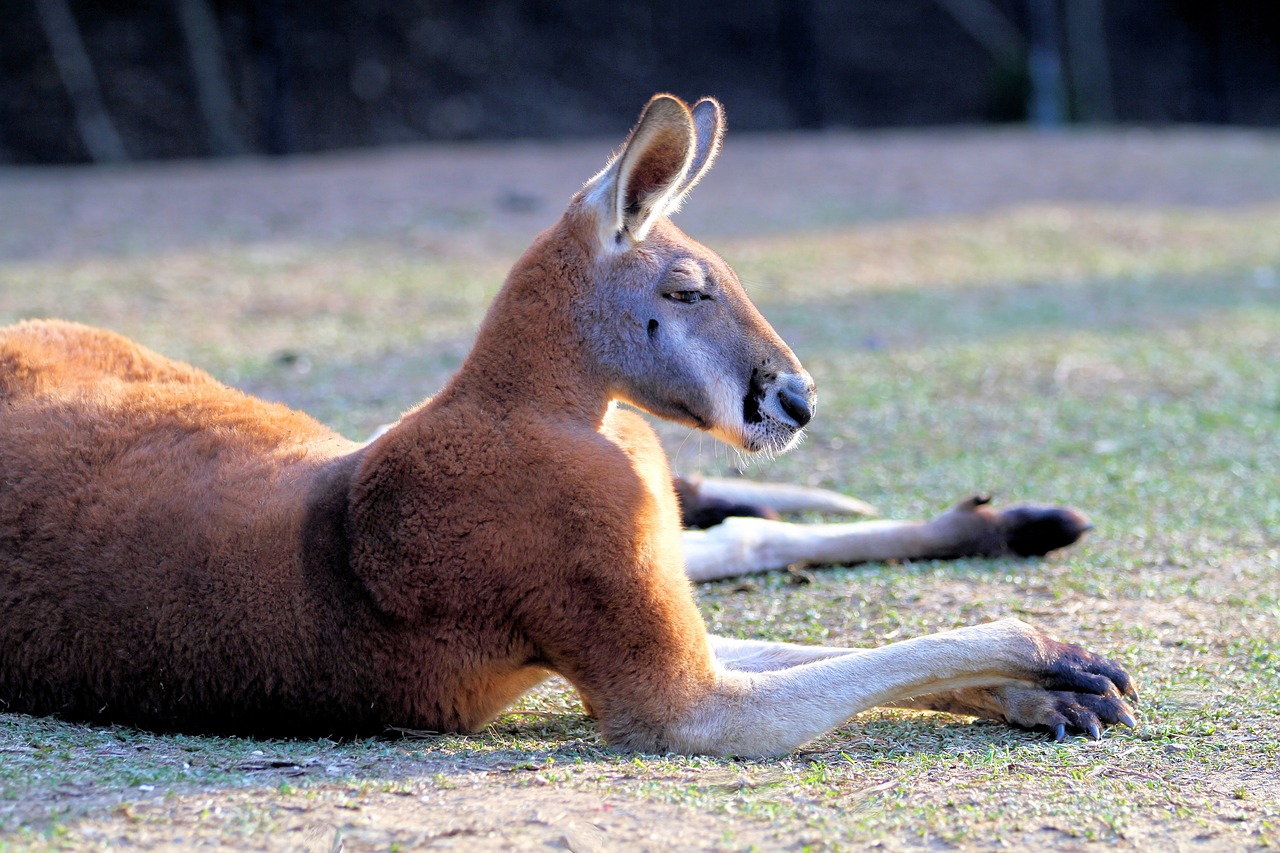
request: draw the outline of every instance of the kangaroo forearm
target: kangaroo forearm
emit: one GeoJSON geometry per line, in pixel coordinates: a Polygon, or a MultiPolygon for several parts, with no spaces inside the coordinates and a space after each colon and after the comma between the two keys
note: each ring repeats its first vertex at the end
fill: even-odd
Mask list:
{"type": "Polygon", "coordinates": [[[667,734],[673,749],[710,754],[764,756],[784,753],[839,725],[862,710],[913,696],[980,686],[991,686],[1033,678],[1037,649],[1037,632],[1020,622],[1008,620],[908,640],[880,648],[833,656],[781,670],[762,672],[723,671],[713,693],[667,734]]]}

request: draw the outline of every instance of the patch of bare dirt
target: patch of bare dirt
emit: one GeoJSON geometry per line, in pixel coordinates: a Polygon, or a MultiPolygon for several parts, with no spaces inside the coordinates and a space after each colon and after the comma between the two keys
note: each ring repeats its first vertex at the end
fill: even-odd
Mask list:
{"type": "MultiPolygon", "coordinates": [[[[273,160],[251,159],[158,164],[119,169],[65,168],[0,170],[0,260],[62,260],[231,244],[288,241],[323,243],[364,238],[405,241],[430,253],[467,255],[469,249],[501,248],[513,253],[556,217],[567,200],[602,164],[622,135],[570,144],[500,143],[467,146],[441,145],[273,160]]],[[[993,210],[1027,203],[1070,202],[1222,207],[1280,199],[1280,134],[1261,130],[1088,130],[1054,134],[1019,131],[839,132],[810,135],[730,135],[715,171],[698,189],[679,222],[692,234],[709,236],[801,231],[856,222],[993,210]]]]}
{"type": "Polygon", "coordinates": [[[610,850],[665,851],[684,849],[784,849],[791,846],[763,821],[737,820],[728,832],[722,819],[664,803],[566,788],[522,787],[495,781],[483,774],[452,776],[444,787],[427,780],[398,787],[395,791],[370,791],[352,795],[323,790],[264,797],[261,791],[184,796],[136,805],[107,817],[80,822],[74,829],[76,845],[158,851],[201,849],[314,851],[320,853],[397,849],[501,850],[506,851],[569,850],[581,853],[610,850]]]}

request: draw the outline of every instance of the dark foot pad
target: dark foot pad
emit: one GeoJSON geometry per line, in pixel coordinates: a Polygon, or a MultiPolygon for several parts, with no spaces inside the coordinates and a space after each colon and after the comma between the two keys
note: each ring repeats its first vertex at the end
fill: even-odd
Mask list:
{"type": "Polygon", "coordinates": [[[1008,550],[1017,556],[1042,556],[1054,550],[1074,544],[1088,531],[1092,529],[1092,525],[1082,513],[1069,507],[1034,505],[1015,505],[998,512],[1008,550]]]}
{"type": "Polygon", "coordinates": [[[952,545],[943,548],[942,557],[1003,556],[1037,557],[1075,543],[1093,526],[1082,512],[1068,507],[1026,504],[997,509],[990,506],[990,495],[976,494],[961,501],[931,522],[942,534],[942,538],[952,540],[952,545]]]}

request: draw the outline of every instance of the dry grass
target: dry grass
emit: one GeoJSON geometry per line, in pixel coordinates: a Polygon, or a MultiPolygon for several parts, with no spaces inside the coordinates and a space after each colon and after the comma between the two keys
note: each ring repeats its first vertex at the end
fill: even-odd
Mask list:
{"type": "MultiPolygon", "coordinates": [[[[932,512],[969,489],[991,489],[1007,499],[1069,502],[1089,510],[1099,528],[1079,547],[1045,561],[978,561],[842,568],[700,587],[700,602],[714,631],[805,642],[872,644],[1013,614],[1122,659],[1142,680],[1141,727],[1092,742],[1051,743],[1039,735],[957,718],[889,712],[867,714],[787,759],[748,762],[619,754],[604,748],[564,684],[547,685],[479,737],[415,737],[340,744],[162,736],[0,715],[0,849],[233,849],[511,849],[746,849],[1080,847],[1094,840],[1145,849],[1237,850],[1280,843],[1280,281],[1280,138],[1244,136],[1026,138],[1000,136],[894,137],[912,157],[878,139],[748,141],[743,170],[772,150],[779,168],[754,185],[729,161],[693,199],[685,226],[723,251],[818,379],[822,404],[807,444],[773,463],[747,461],[683,430],[663,428],[679,468],[717,472],[748,464],[750,475],[841,487],[901,518],[932,512]],[[1044,177],[1046,149],[1059,177],[1044,177]]],[[[297,173],[220,172],[223,214],[258,182],[299,193],[298,227],[240,234],[221,226],[207,246],[189,223],[166,236],[154,211],[103,223],[72,204],[84,241],[61,234],[40,252],[38,229],[79,185],[82,199],[163,198],[170,172],[9,177],[36,210],[27,224],[10,217],[0,265],[0,320],[51,314],[110,326],[257,392],[298,405],[357,437],[433,390],[465,354],[472,330],[518,244],[552,213],[495,209],[497,189],[535,174],[566,175],[577,148],[458,152],[458,169],[477,168],[477,190],[395,204],[405,181],[371,176],[417,163],[410,154],[297,166],[310,182],[357,174],[371,198],[412,225],[378,229],[369,210],[333,211],[316,227],[297,173]]],[[[189,200],[174,217],[199,222],[189,200]]]]}

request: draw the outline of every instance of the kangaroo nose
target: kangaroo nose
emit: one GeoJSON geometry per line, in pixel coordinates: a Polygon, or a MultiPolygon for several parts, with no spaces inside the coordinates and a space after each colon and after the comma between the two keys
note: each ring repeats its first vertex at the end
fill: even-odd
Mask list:
{"type": "Polygon", "coordinates": [[[815,396],[812,383],[798,376],[788,377],[787,383],[778,391],[778,401],[784,412],[800,427],[804,427],[813,418],[813,400],[815,396]]]}

